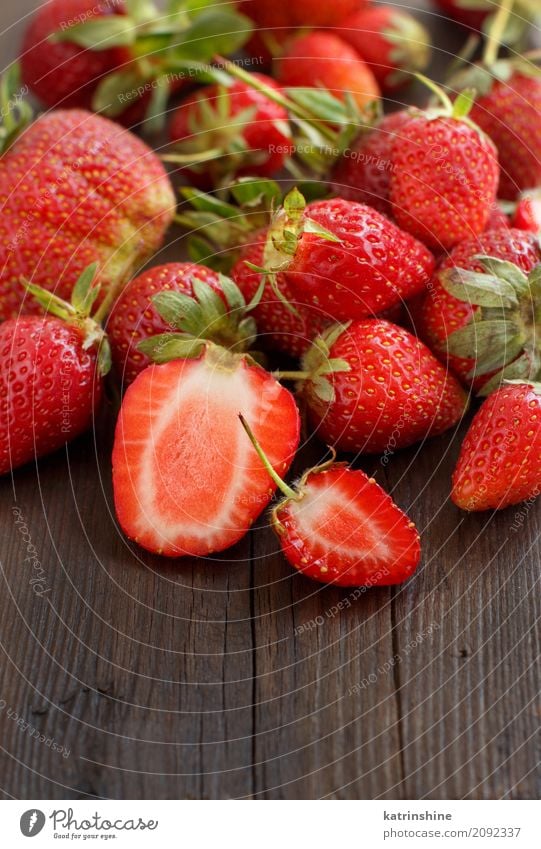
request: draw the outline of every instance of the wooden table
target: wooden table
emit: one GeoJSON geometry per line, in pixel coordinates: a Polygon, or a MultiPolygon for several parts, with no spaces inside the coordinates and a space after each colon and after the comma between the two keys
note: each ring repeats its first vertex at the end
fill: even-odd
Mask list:
{"type": "MultiPolygon", "coordinates": [[[[293,572],[279,553],[265,521],[233,549],[217,559],[170,562],[133,549],[118,532],[112,512],[110,470],[111,410],[105,410],[95,434],[1,482],[0,705],[1,728],[0,785],[5,798],[410,798],[537,798],[535,737],[540,719],[537,678],[541,504],[493,515],[464,515],[449,502],[449,480],[463,431],[397,454],[385,468],[375,457],[363,463],[413,517],[422,532],[424,555],[420,571],[403,587],[358,593],[316,585],[293,572]],[[30,583],[42,567],[42,584],[30,583]],[[35,739],[40,731],[50,742],[35,739]]],[[[461,42],[458,30],[431,19],[439,40],[435,63],[441,67],[461,42]]],[[[11,0],[1,11],[3,25],[13,24],[25,6],[11,0]]],[[[158,258],[179,258],[178,242],[158,258]]],[[[10,29],[2,38],[13,49],[15,37],[10,29]]]]}

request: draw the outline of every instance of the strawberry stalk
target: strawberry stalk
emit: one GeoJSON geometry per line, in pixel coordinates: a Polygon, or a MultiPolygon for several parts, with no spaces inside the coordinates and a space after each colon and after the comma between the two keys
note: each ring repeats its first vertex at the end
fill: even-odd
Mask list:
{"type": "Polygon", "coordinates": [[[500,6],[493,19],[489,32],[483,55],[483,60],[484,64],[490,67],[496,60],[500,49],[502,39],[514,4],[514,0],[501,0],[500,6]]]}
{"type": "Polygon", "coordinates": [[[280,491],[285,495],[287,499],[298,501],[302,500],[302,495],[293,489],[277,474],[243,415],[239,412],[239,419],[255,450],[262,462],[267,472],[280,491]]]}

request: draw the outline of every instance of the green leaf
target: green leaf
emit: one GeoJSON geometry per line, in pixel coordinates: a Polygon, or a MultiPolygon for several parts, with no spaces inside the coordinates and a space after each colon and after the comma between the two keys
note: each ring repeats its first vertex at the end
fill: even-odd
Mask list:
{"type": "Polygon", "coordinates": [[[152,302],[160,316],[171,326],[181,330],[187,330],[186,323],[194,325],[198,330],[201,317],[201,311],[199,306],[192,297],[179,292],[169,291],[162,291],[152,297],[152,302]]]}
{"type": "Polygon", "coordinates": [[[230,187],[230,191],[237,203],[244,207],[257,207],[264,203],[269,206],[280,201],[282,192],[278,183],[272,180],[262,179],[256,179],[249,177],[239,179],[239,181],[230,187]]]}
{"type": "Polygon", "coordinates": [[[172,54],[173,60],[179,58],[183,59],[210,60],[216,55],[225,55],[233,53],[241,48],[249,37],[253,28],[252,22],[246,17],[237,13],[215,8],[211,10],[205,10],[197,16],[183,34],[182,42],[172,48],[172,54]]]}
{"type": "Polygon", "coordinates": [[[538,366],[532,365],[531,357],[525,353],[507,365],[496,374],[489,379],[480,389],[477,394],[482,397],[486,397],[501,386],[503,381],[522,380],[529,378],[537,373],[538,366]]]}
{"type": "Polygon", "coordinates": [[[237,314],[244,312],[246,305],[245,299],[240,289],[232,279],[223,274],[219,274],[219,279],[221,288],[224,293],[230,313],[237,314]]]}
{"type": "Polygon", "coordinates": [[[330,231],[313,220],[309,218],[304,218],[304,232],[314,234],[326,240],[341,244],[342,240],[330,231]]]}
{"type": "Polygon", "coordinates": [[[481,263],[488,273],[493,275],[509,283],[519,295],[528,292],[528,278],[514,263],[487,256],[478,256],[474,258],[481,262],[481,263]]]}
{"type": "Polygon", "coordinates": [[[505,347],[509,340],[514,339],[519,331],[518,325],[504,319],[496,319],[492,320],[474,320],[464,327],[453,332],[448,338],[447,343],[448,351],[455,356],[478,359],[492,353],[495,346],[499,348],[505,347]]]}
{"type": "Polygon", "coordinates": [[[202,351],[206,343],[204,339],[190,338],[183,334],[172,334],[161,334],[142,341],[137,346],[140,351],[157,363],[164,363],[176,359],[192,358],[198,356],[202,351]]]}
{"type": "Polygon", "coordinates": [[[109,15],[101,17],[97,17],[74,25],[63,30],[59,30],[50,36],[50,40],[56,42],[67,42],[76,44],[81,47],[99,51],[108,50],[114,47],[129,46],[134,44],[136,39],[136,28],[133,21],[126,15],[109,15]]]}
{"type": "Polygon", "coordinates": [[[196,277],[192,277],[192,283],[195,296],[202,310],[202,317],[204,325],[203,332],[207,333],[215,323],[225,316],[227,312],[227,308],[222,299],[214,290],[210,285],[196,277]]]}
{"type": "Polygon", "coordinates": [[[284,89],[285,94],[296,104],[308,112],[313,118],[323,122],[335,125],[351,121],[350,107],[326,89],[313,87],[307,88],[295,87],[284,89]]]}
{"type": "Polygon", "coordinates": [[[332,403],[335,399],[335,391],[332,383],[325,377],[318,377],[311,381],[312,382],[313,390],[319,399],[326,403],[332,403]]]}
{"type": "Polygon", "coordinates": [[[112,358],[110,345],[108,339],[104,336],[101,340],[98,352],[98,371],[101,376],[105,376],[110,371],[112,364],[112,358]]]}
{"type": "Polygon", "coordinates": [[[124,70],[109,74],[102,79],[93,96],[92,107],[95,112],[104,114],[113,119],[123,113],[132,103],[137,101],[141,96],[137,89],[141,86],[145,87],[139,71],[134,70],[124,70]]]}
{"type": "Polygon", "coordinates": [[[472,108],[476,94],[475,89],[467,88],[459,93],[453,104],[453,117],[460,120],[468,115],[472,108]]]}
{"type": "Polygon", "coordinates": [[[95,262],[86,267],[81,274],[76,282],[72,292],[71,303],[75,310],[82,315],[90,315],[91,309],[99,293],[99,288],[93,285],[95,280],[99,264],[95,262]]]}
{"type": "Polygon", "coordinates": [[[151,95],[145,116],[145,122],[143,126],[144,133],[154,134],[159,132],[164,128],[167,116],[167,105],[171,90],[171,85],[166,76],[161,76],[156,79],[152,88],[151,95]]]}
{"type": "Polygon", "coordinates": [[[38,285],[25,280],[22,283],[27,292],[32,295],[35,299],[47,312],[63,319],[71,318],[75,316],[76,312],[72,305],[38,285]]]}
{"type": "Polygon", "coordinates": [[[471,378],[489,373],[504,366],[515,359],[523,351],[524,343],[524,338],[522,334],[518,334],[514,338],[507,339],[502,347],[495,346],[486,352],[484,356],[479,356],[476,365],[467,377],[471,378]]]}
{"type": "Polygon", "coordinates": [[[195,209],[203,211],[211,212],[220,218],[234,218],[239,216],[239,209],[235,206],[222,201],[218,198],[190,187],[180,188],[180,195],[191,204],[195,209]]]}
{"type": "Polygon", "coordinates": [[[518,306],[518,300],[513,286],[506,281],[492,275],[455,269],[451,269],[441,273],[439,279],[444,289],[455,298],[466,303],[476,305],[488,307],[509,307],[518,306]]]}

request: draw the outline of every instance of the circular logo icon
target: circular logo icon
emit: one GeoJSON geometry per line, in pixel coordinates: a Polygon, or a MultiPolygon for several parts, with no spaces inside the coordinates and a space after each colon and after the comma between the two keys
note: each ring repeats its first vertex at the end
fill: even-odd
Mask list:
{"type": "Polygon", "coordinates": [[[45,815],[41,810],[31,809],[23,813],[20,819],[20,828],[23,835],[29,837],[36,836],[43,828],[45,824],[45,815]]]}

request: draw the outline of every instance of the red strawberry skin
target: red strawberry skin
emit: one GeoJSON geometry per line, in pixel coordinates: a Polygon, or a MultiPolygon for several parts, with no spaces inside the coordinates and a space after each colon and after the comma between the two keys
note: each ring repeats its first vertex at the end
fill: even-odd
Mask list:
{"type": "Polygon", "coordinates": [[[382,319],[369,319],[351,323],[331,347],[329,357],[343,360],[349,364],[351,370],[335,372],[328,377],[336,395],[332,401],[324,401],[316,394],[314,385],[307,381],[304,392],[313,426],[322,441],[346,452],[379,453],[407,446],[431,436],[438,435],[457,424],[467,407],[467,396],[457,380],[447,371],[422,342],[402,328],[382,319]]]}
{"type": "Polygon", "coordinates": [[[476,99],[470,114],[471,119],[493,140],[498,151],[501,173],[498,193],[501,198],[514,201],[521,192],[541,185],[541,79],[514,73],[507,82],[499,81],[494,82],[489,93],[476,99]]]}
{"type": "Polygon", "coordinates": [[[67,300],[80,273],[92,262],[98,261],[100,269],[99,281],[105,291],[129,278],[162,244],[165,232],[174,215],[175,199],[169,178],[156,154],[134,135],[108,120],[82,110],[57,110],[40,117],[17,139],[0,160],[0,266],[3,270],[0,285],[0,320],[15,316],[21,312],[37,312],[40,308],[32,299],[26,298],[20,282],[24,277],[67,300]]]}
{"type": "Polygon", "coordinates": [[[98,4],[93,0],[49,0],[40,6],[33,15],[24,35],[20,58],[23,81],[45,107],[53,106],[90,108],[93,94],[101,78],[122,66],[130,58],[127,49],[115,48],[99,51],[82,48],[70,42],[54,42],[49,40],[50,35],[65,28],[69,24],[89,21],[109,15],[125,14],[123,0],[103,0],[98,4]]]}
{"type": "Polygon", "coordinates": [[[390,496],[371,478],[362,471],[350,469],[341,464],[333,464],[328,469],[309,472],[300,488],[304,495],[300,501],[286,500],[275,510],[275,528],[278,532],[284,553],[289,562],[304,575],[317,581],[342,586],[386,586],[402,583],[415,571],[420,559],[419,535],[413,523],[393,502],[390,496]]]}
{"type": "Polygon", "coordinates": [[[367,4],[369,0],[336,0],[331,4],[318,2],[318,0],[271,0],[242,0],[240,10],[255,22],[259,28],[300,27],[323,27],[335,25],[348,15],[367,4]]]}
{"type": "Polygon", "coordinates": [[[53,317],[28,316],[6,321],[0,327],[0,474],[4,474],[34,458],[53,452],[89,428],[102,396],[102,380],[98,375],[95,349],[83,350],[84,337],[79,329],[53,317]]]}
{"type": "MultiPolygon", "coordinates": [[[[277,284],[282,294],[295,308],[298,315],[293,313],[278,299],[269,282],[267,282],[260,302],[251,313],[256,321],[258,332],[258,339],[262,347],[299,357],[303,354],[313,339],[329,323],[329,319],[297,300],[285,275],[277,274],[277,284]]],[[[253,298],[260,284],[260,274],[252,270],[246,263],[249,262],[262,268],[265,234],[261,234],[258,239],[243,249],[231,272],[231,276],[243,294],[247,303],[253,298]]]]}
{"type": "Polygon", "coordinates": [[[121,379],[124,386],[131,384],[138,374],[151,364],[150,359],[138,349],[138,343],[151,337],[171,330],[170,326],[158,313],[152,302],[152,297],[162,291],[175,291],[191,296],[193,292],[192,280],[194,276],[208,284],[217,293],[222,294],[218,274],[205,266],[187,262],[185,263],[170,263],[150,268],[129,282],[115,303],[108,320],[106,328],[111,348],[113,362],[117,374],[121,379]]]}
{"type": "Polygon", "coordinates": [[[338,198],[309,203],[304,214],[340,239],[340,244],[306,231],[301,237],[294,256],[284,275],[299,301],[318,310],[326,318],[340,321],[361,318],[378,313],[422,291],[432,274],[434,267],[434,258],[427,248],[408,234],[403,232],[384,216],[367,206],[338,198]]]}
{"type": "MultiPolygon", "coordinates": [[[[268,99],[264,94],[241,81],[235,81],[231,87],[221,90],[216,86],[207,86],[185,99],[174,113],[170,124],[169,133],[172,142],[181,142],[189,145],[189,149],[204,152],[209,149],[224,150],[223,156],[219,156],[201,166],[199,172],[189,168],[184,172],[194,176],[198,184],[214,184],[222,174],[241,176],[247,175],[270,176],[279,171],[293,151],[292,140],[282,127],[288,127],[288,114],[286,109],[268,99]],[[241,165],[236,165],[236,155],[227,149],[231,141],[238,145],[240,139],[244,144],[246,150],[239,154],[241,165]],[[215,120],[208,123],[202,110],[202,104],[215,114],[215,120]],[[252,113],[248,120],[243,114],[247,109],[252,113]],[[225,116],[220,114],[220,108],[227,112],[225,116]]],[[[281,90],[273,79],[262,74],[253,74],[254,78],[276,91],[281,90]]]]}
{"type": "Polygon", "coordinates": [[[484,402],[474,418],[464,440],[453,476],[452,500],[458,506],[467,511],[479,511],[491,509],[501,509],[528,499],[537,497],[541,491],[541,396],[528,384],[513,385],[507,384],[490,395],[484,402]]]}
{"type": "Polygon", "coordinates": [[[512,221],[512,226],[516,228],[537,234],[541,234],[541,198],[539,194],[530,196],[526,195],[519,200],[514,213],[512,221]]]}
{"type": "Polygon", "coordinates": [[[409,121],[412,113],[408,110],[402,110],[382,118],[375,127],[367,132],[361,132],[351,149],[346,151],[333,170],[332,179],[332,188],[340,197],[369,205],[389,217],[392,213],[389,197],[391,168],[391,151],[396,136],[409,121]]]}
{"type": "Polygon", "coordinates": [[[430,37],[424,26],[410,13],[395,6],[382,5],[363,8],[342,21],[338,33],[366,61],[373,72],[380,87],[386,94],[398,90],[412,80],[414,74],[425,69],[430,59],[430,37]]]}
{"type": "Polygon", "coordinates": [[[318,31],[297,37],[290,42],[279,62],[278,79],[283,86],[294,87],[324,87],[337,97],[342,98],[349,92],[360,108],[380,98],[380,90],[373,72],[356,51],[340,38],[332,33],[324,31],[318,31]]]}
{"type": "Polygon", "coordinates": [[[247,439],[238,416],[243,413],[277,473],[282,477],[289,467],[299,443],[299,415],[293,396],[263,369],[248,364],[246,360],[213,347],[210,352],[191,360],[180,359],[145,369],[127,390],[118,419],[113,450],[113,478],[115,506],[119,523],[126,535],[148,550],[167,556],[206,555],[228,548],[242,537],[270,500],[274,487],[264,466],[247,439]]]}
{"type": "Polygon", "coordinates": [[[492,141],[465,122],[447,117],[429,119],[425,116],[414,116],[407,125],[401,128],[400,135],[393,144],[390,195],[394,217],[399,225],[437,251],[450,249],[463,240],[481,234],[485,228],[495,201],[499,177],[497,154],[492,141]]]}
{"type": "Polygon", "coordinates": [[[446,357],[450,368],[465,384],[472,383],[467,376],[475,364],[473,359],[457,357],[453,355],[447,355],[447,338],[451,333],[467,324],[477,308],[454,297],[445,290],[439,279],[440,273],[451,268],[461,268],[468,271],[482,272],[483,268],[475,258],[480,255],[490,256],[514,263],[527,273],[533,269],[541,260],[541,249],[537,239],[531,234],[515,229],[501,229],[484,233],[478,238],[465,241],[456,247],[441,263],[424,297],[416,304],[412,306],[413,323],[417,334],[440,357],[446,357]]]}

